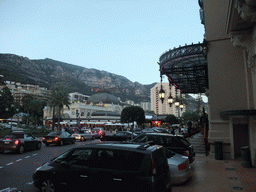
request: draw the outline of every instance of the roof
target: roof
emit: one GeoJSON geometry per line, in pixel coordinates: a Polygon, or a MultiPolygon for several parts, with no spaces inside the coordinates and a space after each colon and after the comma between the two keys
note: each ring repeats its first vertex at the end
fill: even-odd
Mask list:
{"type": "MultiPolygon", "coordinates": [[[[91,143],[85,147],[96,148],[101,148],[118,149],[131,151],[137,151],[135,152],[142,151],[153,151],[157,149],[163,147],[161,146],[149,143],[138,143],[140,144],[134,143],[136,144],[132,143],[115,141],[100,141],[102,142],[91,143]]],[[[84,146],[82,147],[76,147],[79,148],[84,148],[84,146]]],[[[73,149],[75,149],[74,147],[73,149]]]]}
{"type": "Polygon", "coordinates": [[[201,43],[183,46],[184,47],[175,48],[161,55],[159,61],[160,71],[161,75],[167,75],[169,82],[179,89],[183,93],[205,93],[208,88],[208,73],[206,55],[206,42],[201,43]]]}

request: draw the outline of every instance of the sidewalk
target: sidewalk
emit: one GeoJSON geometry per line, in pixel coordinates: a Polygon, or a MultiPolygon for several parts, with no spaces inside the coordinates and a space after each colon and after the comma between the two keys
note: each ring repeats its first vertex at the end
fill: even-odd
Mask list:
{"type": "Polygon", "coordinates": [[[250,192],[256,192],[256,168],[246,168],[242,167],[240,160],[216,160],[211,155],[206,157],[204,154],[197,154],[195,160],[192,164],[191,175],[192,175],[191,179],[187,183],[177,186],[173,186],[173,192],[185,191],[186,192],[235,192],[239,191],[250,192]]]}

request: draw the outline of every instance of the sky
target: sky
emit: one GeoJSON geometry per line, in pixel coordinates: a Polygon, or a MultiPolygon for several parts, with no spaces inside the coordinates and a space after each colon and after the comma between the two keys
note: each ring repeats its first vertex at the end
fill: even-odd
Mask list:
{"type": "MultiPolygon", "coordinates": [[[[32,59],[43,59],[48,58],[67,63],[79,66],[101,70],[123,76],[133,82],[138,82],[145,85],[161,81],[158,62],[161,55],[170,49],[203,41],[204,27],[201,23],[199,12],[198,0],[83,0],[0,0],[0,53],[7,53],[14,54],[32,59]]],[[[164,75],[163,82],[169,82],[164,75]]]]}
{"type": "MultiPolygon", "coordinates": [[[[133,82],[137,81],[142,84],[149,84],[160,81],[159,64],[158,66],[159,58],[165,51],[187,44],[202,42],[203,40],[204,28],[200,21],[198,0],[76,0],[0,0],[0,53],[9,53],[14,54],[32,59],[43,59],[48,58],[88,68],[92,68],[105,71],[126,77],[133,82]]],[[[167,77],[163,80],[167,83],[167,77]]]]}

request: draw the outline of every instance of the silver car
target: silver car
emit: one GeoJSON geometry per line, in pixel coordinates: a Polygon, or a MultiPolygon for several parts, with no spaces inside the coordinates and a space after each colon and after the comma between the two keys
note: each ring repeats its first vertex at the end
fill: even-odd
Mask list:
{"type": "Polygon", "coordinates": [[[76,131],[71,135],[74,136],[76,140],[84,141],[87,140],[94,140],[95,138],[95,134],[94,134],[91,132],[87,130],[78,130],[76,131]]]}
{"type": "Polygon", "coordinates": [[[184,156],[180,154],[172,152],[170,152],[171,154],[167,160],[168,160],[168,163],[171,174],[171,180],[172,184],[181,184],[189,180],[191,176],[191,168],[189,162],[189,160],[187,156],[184,156]]]}

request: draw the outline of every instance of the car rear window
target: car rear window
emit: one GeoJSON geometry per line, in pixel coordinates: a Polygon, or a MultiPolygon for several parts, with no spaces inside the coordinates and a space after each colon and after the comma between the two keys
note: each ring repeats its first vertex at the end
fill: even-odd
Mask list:
{"type": "Polygon", "coordinates": [[[48,134],[48,136],[57,135],[61,135],[61,132],[59,131],[55,132],[52,132],[48,134]]]}
{"type": "Polygon", "coordinates": [[[190,142],[186,139],[182,137],[176,136],[177,139],[185,145],[188,146],[190,146],[190,142]]]}
{"type": "Polygon", "coordinates": [[[24,134],[22,133],[14,133],[6,135],[5,134],[4,138],[24,138],[24,134]]]}

